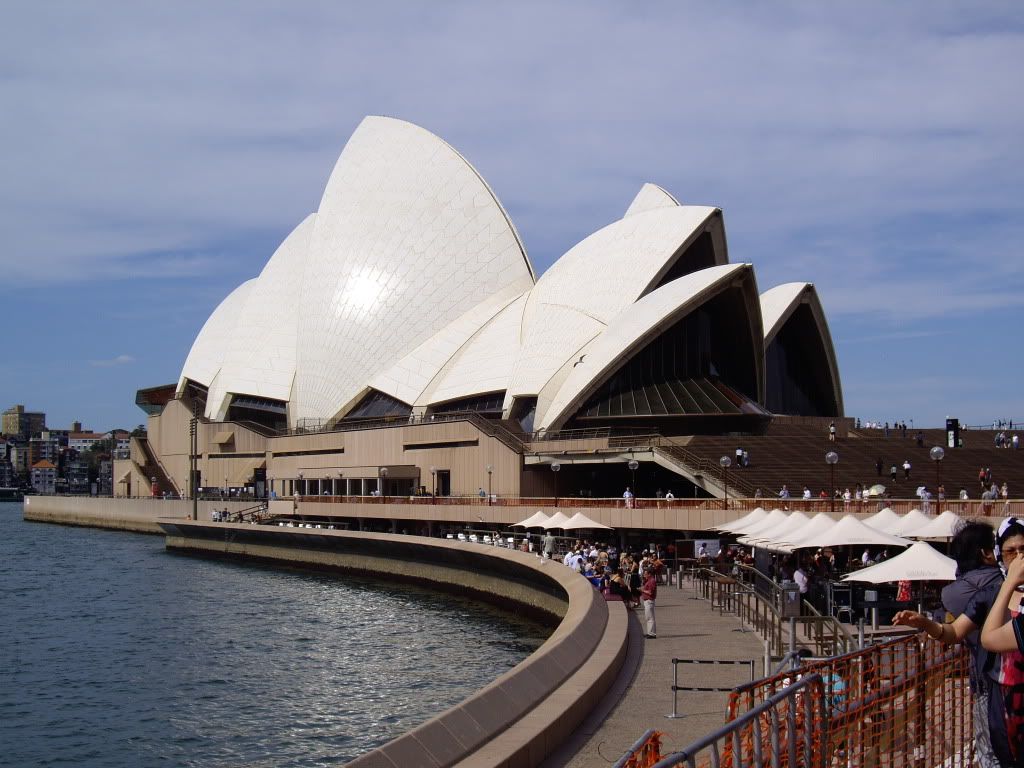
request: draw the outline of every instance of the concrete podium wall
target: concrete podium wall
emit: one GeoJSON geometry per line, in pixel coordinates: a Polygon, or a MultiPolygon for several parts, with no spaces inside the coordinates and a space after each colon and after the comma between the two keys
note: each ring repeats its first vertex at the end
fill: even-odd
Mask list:
{"type": "MultiPolygon", "coordinates": [[[[157,518],[189,518],[192,513],[192,502],[188,500],[165,500],[157,498],[126,498],[59,496],[26,496],[23,503],[23,516],[25,520],[62,524],[104,528],[156,534],[164,533],[157,523],[157,518]]],[[[224,501],[199,501],[198,506],[199,520],[211,520],[211,511],[227,509],[233,512],[252,507],[254,502],[224,501]]]]}

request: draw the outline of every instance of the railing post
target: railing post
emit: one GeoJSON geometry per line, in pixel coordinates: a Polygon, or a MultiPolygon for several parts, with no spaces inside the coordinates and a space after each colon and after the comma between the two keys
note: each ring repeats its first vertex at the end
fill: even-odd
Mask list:
{"type": "Polygon", "coordinates": [[[671,660],[673,667],[672,700],[672,712],[665,718],[672,719],[677,719],[681,717],[677,711],[678,679],[678,668],[679,666],[677,657],[671,660]]]}

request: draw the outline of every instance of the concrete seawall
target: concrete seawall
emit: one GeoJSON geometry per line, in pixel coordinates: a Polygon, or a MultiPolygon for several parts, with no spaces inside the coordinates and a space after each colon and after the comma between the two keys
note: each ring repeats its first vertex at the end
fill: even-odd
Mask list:
{"type": "Polygon", "coordinates": [[[535,766],[564,742],[613,685],[625,659],[628,618],[622,603],[606,603],[587,581],[556,563],[511,550],[428,538],[319,529],[163,520],[168,548],[214,556],[254,559],[410,581],[472,595],[510,607],[539,612],[559,621],[550,638],[530,657],[469,698],[400,737],[348,764],[357,768],[390,768],[413,766],[477,768],[535,766]]]}
{"type": "MultiPolygon", "coordinates": [[[[163,535],[163,531],[157,523],[158,518],[190,518],[192,511],[192,502],[187,500],[169,500],[142,498],[121,498],[77,496],[26,496],[23,502],[23,518],[30,521],[111,529],[163,535]]],[[[198,503],[199,520],[210,520],[212,511],[228,508],[232,513],[253,507],[253,502],[202,501],[198,503]]]]}

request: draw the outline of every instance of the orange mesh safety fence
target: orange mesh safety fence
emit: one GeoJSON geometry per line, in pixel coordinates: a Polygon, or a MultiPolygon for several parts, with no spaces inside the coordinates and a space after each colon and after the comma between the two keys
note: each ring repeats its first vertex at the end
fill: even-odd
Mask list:
{"type": "Polygon", "coordinates": [[[928,765],[969,768],[973,758],[973,729],[969,675],[970,655],[964,646],[946,646],[914,636],[902,638],[837,657],[811,662],[795,672],[783,673],[740,687],[730,694],[727,716],[730,721],[743,715],[801,676],[816,673],[822,677],[824,699],[829,721],[824,748],[826,765],[838,761],[845,766],[878,766],[882,768],[928,765]]]}
{"type": "Polygon", "coordinates": [[[652,768],[661,758],[661,741],[663,734],[654,730],[649,730],[641,739],[637,741],[629,751],[615,764],[614,768],[652,768]]]}
{"type": "Polygon", "coordinates": [[[776,768],[826,768],[827,735],[829,715],[825,704],[825,691],[821,676],[808,675],[786,687],[715,731],[680,751],[666,756],[652,768],[745,768],[749,766],[772,766],[776,768]]]}
{"type": "Polygon", "coordinates": [[[912,635],[836,657],[813,661],[794,671],[779,674],[736,688],[729,696],[726,725],[680,752],[660,757],[661,734],[649,730],[615,768],[738,768],[774,766],[781,768],[824,768],[831,765],[846,768],[896,768],[940,765],[946,768],[970,768],[973,758],[972,696],[969,681],[970,655],[962,645],[948,647],[912,635]]]}

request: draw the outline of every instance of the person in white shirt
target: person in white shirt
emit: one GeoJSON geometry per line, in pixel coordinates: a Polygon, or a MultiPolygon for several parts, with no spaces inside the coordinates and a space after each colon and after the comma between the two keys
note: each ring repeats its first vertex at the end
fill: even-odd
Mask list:
{"type": "Polygon", "coordinates": [[[623,493],[623,497],[625,501],[625,506],[632,509],[633,505],[634,494],[628,486],[623,493]]]}
{"type": "Polygon", "coordinates": [[[670,490],[666,493],[665,498],[667,500],[671,500],[675,498],[675,497],[671,490],[670,490]]]}
{"type": "Polygon", "coordinates": [[[803,564],[799,565],[794,573],[794,581],[798,585],[800,594],[803,595],[807,594],[809,587],[809,579],[803,568],[803,564]]]}
{"type": "Polygon", "coordinates": [[[805,500],[811,500],[811,490],[806,485],[803,490],[802,497],[805,500]]]}

